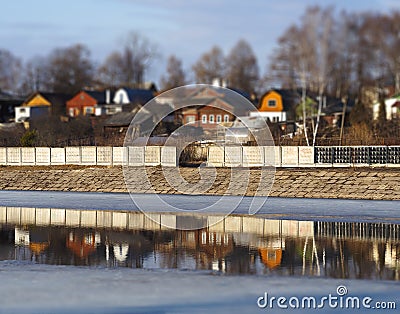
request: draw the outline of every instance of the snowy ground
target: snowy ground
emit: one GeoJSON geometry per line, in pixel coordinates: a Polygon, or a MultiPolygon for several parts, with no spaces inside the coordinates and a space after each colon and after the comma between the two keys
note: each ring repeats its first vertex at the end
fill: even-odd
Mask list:
{"type": "MultiPolygon", "coordinates": [[[[367,296],[372,298],[371,305],[378,301],[396,301],[397,310],[371,311],[375,313],[397,313],[400,306],[400,286],[397,282],[353,281],[330,279],[291,278],[256,276],[229,276],[208,272],[172,271],[129,269],[120,268],[114,269],[40,265],[7,261],[0,263],[0,288],[1,304],[0,313],[259,313],[264,312],[277,313],[291,311],[287,309],[269,308],[259,309],[256,300],[266,292],[271,297],[294,297],[312,296],[318,298],[329,295],[338,296],[336,290],[339,285],[345,285],[348,290],[347,296],[363,298],[367,296]]],[[[352,312],[365,313],[365,309],[352,310],[340,308],[332,309],[326,303],[324,309],[292,309],[296,313],[310,313],[314,312],[333,313],[343,313],[352,312]]]]}

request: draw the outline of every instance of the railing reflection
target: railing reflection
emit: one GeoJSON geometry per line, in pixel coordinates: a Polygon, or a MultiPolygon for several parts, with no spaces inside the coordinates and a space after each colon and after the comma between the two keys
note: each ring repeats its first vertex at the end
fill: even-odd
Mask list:
{"type": "Polygon", "coordinates": [[[371,278],[399,280],[400,266],[400,226],[395,224],[371,223],[275,220],[252,216],[230,216],[225,218],[213,215],[165,214],[145,214],[138,212],[37,208],[0,207],[0,260],[10,259],[29,260],[41,263],[71,265],[84,265],[123,266],[137,268],[158,268],[203,269],[230,273],[294,275],[319,276],[345,278],[371,278]],[[164,227],[162,222],[167,220],[170,226],[172,221],[177,227],[199,225],[197,230],[175,230],[164,227]]]}

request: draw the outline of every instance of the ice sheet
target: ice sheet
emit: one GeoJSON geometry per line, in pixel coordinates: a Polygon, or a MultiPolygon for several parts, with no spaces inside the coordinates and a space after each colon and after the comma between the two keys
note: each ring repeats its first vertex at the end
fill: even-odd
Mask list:
{"type": "MultiPolygon", "coordinates": [[[[370,221],[400,223],[400,201],[349,200],[341,199],[318,199],[296,198],[267,198],[264,204],[257,214],[273,216],[277,218],[305,220],[322,218],[346,221],[370,221]]],[[[105,193],[71,192],[35,191],[4,191],[0,192],[0,206],[42,207],[59,208],[125,210],[138,210],[138,208],[127,193],[105,193]]],[[[170,212],[170,208],[158,205],[154,198],[159,197],[163,201],[182,209],[200,213],[225,213],[231,210],[231,205],[239,204],[233,213],[247,214],[252,197],[225,196],[224,201],[210,209],[203,211],[195,210],[210,204],[214,204],[221,198],[217,196],[173,195],[135,194],[133,198],[136,203],[145,205],[148,210],[170,212]]]]}
{"type": "MultiPolygon", "coordinates": [[[[227,276],[210,272],[145,270],[120,268],[114,269],[40,265],[28,263],[6,261],[0,263],[0,290],[1,302],[0,313],[257,313],[264,312],[283,313],[289,310],[258,309],[256,302],[266,291],[271,296],[324,296],[330,293],[336,295],[337,286],[346,285],[349,296],[368,296],[377,301],[395,301],[399,307],[400,285],[396,282],[383,282],[331,279],[290,278],[259,276],[227,276]]],[[[338,313],[342,310],[324,308],[323,313],[338,313]]],[[[310,313],[309,309],[296,309],[295,313],[310,313]]],[[[397,310],[386,310],[386,314],[397,310]]],[[[352,311],[345,309],[346,313],[352,311]]],[[[377,309],[374,313],[380,313],[377,309]]]]}

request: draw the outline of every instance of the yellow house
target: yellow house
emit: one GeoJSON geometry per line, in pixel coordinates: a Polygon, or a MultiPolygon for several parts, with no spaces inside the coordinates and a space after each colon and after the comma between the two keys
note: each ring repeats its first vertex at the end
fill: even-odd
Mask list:
{"type": "Polygon", "coordinates": [[[22,105],[23,106],[27,106],[31,107],[35,106],[51,106],[51,102],[50,101],[46,99],[44,93],[43,95],[38,92],[29,97],[22,105]]]}
{"type": "Polygon", "coordinates": [[[36,92],[31,95],[23,102],[21,106],[15,108],[15,122],[21,122],[28,121],[32,119],[40,116],[53,114],[54,115],[60,115],[65,113],[66,101],[73,97],[69,94],[53,93],[48,93],[36,92]]]}
{"type": "Polygon", "coordinates": [[[285,122],[289,120],[293,120],[294,118],[295,107],[300,103],[300,97],[298,93],[294,91],[290,90],[279,89],[275,89],[267,92],[261,97],[259,104],[259,108],[257,112],[251,112],[249,116],[260,116],[272,122],[285,122]]]}
{"type": "Polygon", "coordinates": [[[261,98],[259,110],[261,112],[280,112],[284,111],[283,105],[282,96],[281,94],[274,90],[272,90],[265,94],[264,94],[262,98],[261,98]]]}
{"type": "Polygon", "coordinates": [[[283,250],[280,248],[260,248],[259,251],[261,258],[262,262],[269,268],[272,269],[276,268],[281,265],[282,259],[282,254],[283,250]]]}

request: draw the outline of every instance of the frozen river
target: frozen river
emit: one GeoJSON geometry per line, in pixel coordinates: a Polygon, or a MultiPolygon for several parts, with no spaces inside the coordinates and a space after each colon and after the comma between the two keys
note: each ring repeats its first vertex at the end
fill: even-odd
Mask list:
{"type": "Polygon", "coordinates": [[[134,204],[129,194],[61,192],[0,191],[0,243],[0,313],[258,313],[262,312],[283,313],[291,310],[280,308],[274,300],[284,296],[288,307],[288,299],[300,300],[300,308],[291,309],[296,313],[339,313],[356,312],[397,313],[400,306],[400,202],[351,200],[269,198],[252,219],[247,214],[252,198],[225,197],[221,203],[218,196],[161,195],[161,201],[185,211],[206,216],[210,213],[226,213],[226,209],[237,203],[234,214],[239,214],[240,228],[236,230],[226,222],[223,229],[170,230],[144,223],[141,227],[113,228],[65,224],[28,223],[23,220],[23,211],[32,208],[48,208],[94,210],[103,212],[132,211],[137,219],[141,217],[137,205],[145,206],[147,210],[160,212],[167,218],[172,207],[159,205],[152,194],[134,195],[134,204]],[[302,297],[308,302],[311,298],[324,307],[319,309],[301,308],[302,297]],[[346,308],[346,300],[360,300],[360,308],[346,308]],[[21,214],[19,223],[12,219],[7,213],[15,213],[16,207],[21,214]],[[198,210],[210,204],[218,204],[206,210],[198,210]],[[367,299],[370,310],[361,303],[367,299]],[[333,297],[333,303],[321,302],[333,297]],[[270,304],[262,309],[267,297],[270,304]],[[382,306],[395,308],[377,309],[382,306]]]}
{"type": "MultiPolygon", "coordinates": [[[[156,199],[154,194],[135,194],[133,203],[129,194],[121,193],[59,192],[44,191],[0,191],[0,206],[38,207],[61,208],[88,209],[121,210],[138,210],[137,204],[143,205],[147,211],[158,212],[174,212],[172,206],[159,206],[164,202],[186,211],[202,213],[225,213],[235,205],[234,214],[248,214],[248,209],[254,198],[250,197],[224,196],[223,202],[219,196],[185,195],[157,195],[156,199]],[[211,205],[213,207],[203,210],[198,208],[205,208],[211,205]]],[[[296,198],[258,198],[260,204],[263,203],[257,215],[272,215],[277,218],[294,219],[331,219],[349,221],[377,221],[400,222],[400,201],[345,200],[341,199],[318,199],[296,198]]]]}

